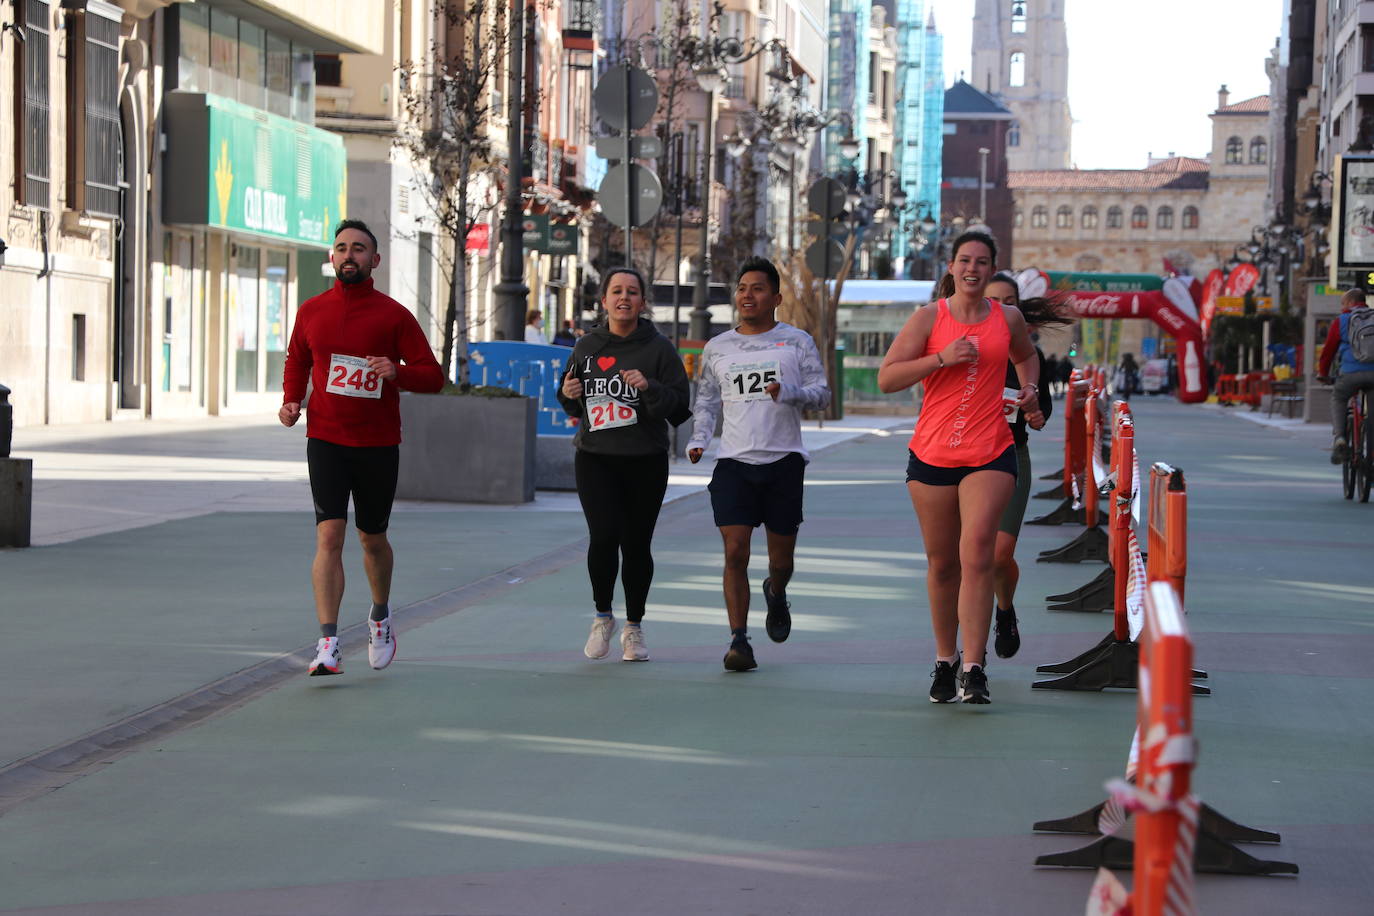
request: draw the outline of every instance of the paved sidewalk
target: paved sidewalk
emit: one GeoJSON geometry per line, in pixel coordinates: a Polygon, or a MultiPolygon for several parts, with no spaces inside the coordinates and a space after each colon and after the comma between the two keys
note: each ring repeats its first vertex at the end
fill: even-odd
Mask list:
{"type": "MultiPolygon", "coordinates": [[[[655,542],[657,572],[645,629],[654,661],[640,666],[580,657],[590,613],[575,496],[542,494],[531,508],[413,505],[397,523],[401,655],[387,672],[372,672],[354,651],[341,678],[291,678],[236,693],[232,677],[206,720],[112,749],[99,767],[52,773],[59,790],[0,797],[0,911],[78,914],[405,913],[523,914],[920,913],[963,907],[990,913],[1080,913],[1092,874],[1033,868],[1035,855],[1081,846],[1077,838],[1032,836],[1030,823],[1088,808],[1126,763],[1135,695],[1032,692],[1033,665],[1072,656],[1106,632],[1109,616],[1046,613],[1040,596],[1086,583],[1101,567],[1035,564],[1029,558],[1074,536],[1078,528],[1027,528],[1022,537],[1022,654],[990,665],[992,707],[935,707],[925,700],[931,653],[920,542],[902,481],[905,435],[824,431],[823,435],[851,437],[818,453],[808,472],[807,512],[793,588],[794,636],[780,647],[756,633],[760,670],[731,676],[719,669],[728,634],[720,599],[720,547],[705,497],[687,495],[666,508],[655,542]]],[[[1201,912],[1361,912],[1374,897],[1374,803],[1367,790],[1373,684],[1368,536],[1374,507],[1345,502],[1320,438],[1158,399],[1134,401],[1142,466],[1164,459],[1185,469],[1190,491],[1189,620],[1215,693],[1194,705],[1202,752],[1195,785],[1204,800],[1238,821],[1282,832],[1282,846],[1248,852],[1301,865],[1299,879],[1198,878],[1201,912]]],[[[44,548],[0,552],[0,610],[13,635],[0,689],[13,699],[0,714],[0,767],[203,688],[251,665],[278,663],[311,632],[306,568],[312,548],[297,441],[248,424],[222,441],[193,430],[163,430],[142,447],[18,430],[16,451],[70,470],[44,476],[40,501],[77,506],[75,520],[55,525],[44,548]],[[156,465],[187,471],[181,482],[77,480],[83,463],[113,475],[156,465]],[[86,507],[106,513],[104,533],[70,540],[86,507]],[[234,478],[211,478],[216,462],[242,460],[234,478]]],[[[1058,467],[1057,433],[1032,440],[1038,472],[1058,467]]],[[[674,469],[675,485],[698,494],[710,465],[674,469]]],[[[362,579],[351,549],[352,597],[362,579]]]]}

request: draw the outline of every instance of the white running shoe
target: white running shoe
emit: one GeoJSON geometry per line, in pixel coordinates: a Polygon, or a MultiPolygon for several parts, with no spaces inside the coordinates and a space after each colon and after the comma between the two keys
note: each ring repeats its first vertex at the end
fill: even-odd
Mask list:
{"type": "Polygon", "coordinates": [[[371,667],[378,670],[383,669],[389,665],[394,658],[397,646],[389,615],[381,621],[368,620],[369,637],[368,654],[371,667]]]}
{"type": "Polygon", "coordinates": [[[590,634],[584,648],[584,654],[590,659],[600,659],[606,657],[610,650],[610,641],[617,627],[614,616],[597,616],[592,625],[590,634]]]}
{"type": "Polygon", "coordinates": [[[342,673],[342,663],[338,637],[321,637],[317,642],[317,651],[315,659],[309,665],[308,672],[310,676],[336,675],[342,673]]]}
{"type": "Polygon", "coordinates": [[[648,661],[650,657],[645,642],[641,626],[626,625],[622,630],[620,639],[623,650],[623,660],[634,662],[648,661]]]}

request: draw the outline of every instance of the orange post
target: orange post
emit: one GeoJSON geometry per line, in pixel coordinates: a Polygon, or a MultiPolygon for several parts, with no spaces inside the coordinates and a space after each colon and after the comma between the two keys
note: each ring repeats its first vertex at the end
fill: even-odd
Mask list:
{"type": "Polygon", "coordinates": [[[1147,545],[1148,553],[1146,570],[1148,582],[1167,581],[1182,600],[1185,593],[1185,583],[1187,567],[1187,493],[1182,471],[1161,462],[1154,465],[1150,473],[1147,545]]]}
{"type": "Polygon", "coordinates": [[[1098,492],[1099,482],[1096,478],[1096,465],[1099,452],[1099,441],[1100,421],[1099,416],[1100,404],[1097,387],[1093,386],[1088,389],[1083,411],[1084,423],[1084,469],[1083,473],[1084,487],[1084,523],[1089,529],[1098,525],[1098,492]]]}
{"type": "Polygon", "coordinates": [[[1086,387],[1081,370],[1074,369],[1071,374],[1065,400],[1064,483],[1066,496],[1076,499],[1078,482],[1083,472],[1084,455],[1083,428],[1083,414],[1080,404],[1086,387]]]}
{"type": "Polygon", "coordinates": [[[1135,884],[1132,896],[1132,912],[1138,916],[1196,913],[1193,897],[1193,856],[1197,827],[1197,800],[1191,796],[1191,775],[1195,759],[1191,698],[1192,645],[1180,600],[1168,583],[1158,582],[1148,588],[1145,601],[1145,623],[1140,642],[1140,685],[1137,718],[1141,742],[1137,782],[1145,807],[1137,816],[1134,858],[1135,884]]]}
{"type": "Polygon", "coordinates": [[[1127,593],[1131,567],[1130,538],[1133,522],[1131,508],[1133,484],[1134,427],[1129,405],[1119,400],[1114,407],[1112,458],[1112,470],[1115,475],[1115,487],[1109,505],[1109,554],[1115,574],[1113,586],[1114,634],[1117,641],[1128,641],[1130,637],[1127,609],[1127,593]]]}

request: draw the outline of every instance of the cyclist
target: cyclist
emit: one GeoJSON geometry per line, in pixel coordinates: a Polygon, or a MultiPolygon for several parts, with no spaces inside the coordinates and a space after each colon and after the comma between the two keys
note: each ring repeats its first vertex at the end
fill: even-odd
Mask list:
{"type": "Polygon", "coordinates": [[[1374,316],[1366,303],[1364,291],[1358,288],[1347,291],[1342,298],[1342,311],[1337,320],[1332,323],[1319,358],[1317,378],[1324,383],[1332,384],[1332,413],[1333,445],[1330,463],[1339,465],[1347,459],[1349,446],[1345,436],[1346,404],[1358,390],[1374,391],[1374,354],[1368,351],[1374,344],[1374,316]],[[1330,371],[1335,357],[1340,375],[1333,382],[1330,371]]]}

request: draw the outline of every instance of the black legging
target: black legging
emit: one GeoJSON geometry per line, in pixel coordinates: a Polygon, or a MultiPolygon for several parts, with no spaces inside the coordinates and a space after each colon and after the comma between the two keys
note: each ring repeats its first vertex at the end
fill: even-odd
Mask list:
{"type": "Polygon", "coordinates": [[[628,621],[639,622],[643,617],[654,568],[650,547],[653,533],[667,487],[668,458],[666,453],[643,456],[618,456],[589,453],[579,449],[575,456],[575,478],[590,537],[587,562],[596,611],[611,612],[617,571],[620,571],[625,597],[625,616],[628,621]]]}

